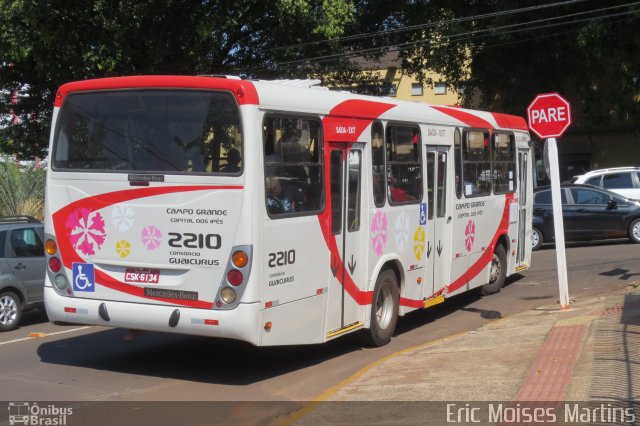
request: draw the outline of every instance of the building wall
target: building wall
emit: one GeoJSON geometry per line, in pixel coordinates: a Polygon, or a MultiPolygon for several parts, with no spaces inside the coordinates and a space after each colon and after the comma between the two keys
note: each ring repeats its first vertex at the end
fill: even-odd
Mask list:
{"type": "MultiPolygon", "coordinates": [[[[446,85],[445,94],[436,94],[436,88],[425,84],[420,85],[416,79],[393,66],[386,69],[373,71],[373,73],[378,75],[380,79],[393,85],[395,89],[395,98],[402,100],[423,102],[424,103],[439,105],[459,105],[459,95],[446,85]],[[422,95],[417,95],[412,94],[412,85],[416,84],[422,87],[422,95]]],[[[444,83],[440,76],[431,72],[428,76],[435,82],[440,83],[444,83]]]]}

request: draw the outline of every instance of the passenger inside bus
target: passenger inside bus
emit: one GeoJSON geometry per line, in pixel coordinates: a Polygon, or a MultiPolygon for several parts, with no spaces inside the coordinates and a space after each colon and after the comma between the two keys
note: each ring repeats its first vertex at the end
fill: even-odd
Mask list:
{"type": "Polygon", "coordinates": [[[220,171],[227,173],[234,173],[240,171],[240,167],[241,155],[239,151],[235,148],[231,148],[227,153],[227,164],[221,167],[220,171]]]}
{"type": "Polygon", "coordinates": [[[266,177],[265,181],[267,194],[267,207],[270,214],[276,214],[291,213],[295,211],[294,203],[291,202],[290,198],[284,195],[280,179],[273,177],[266,177]]]}
{"type": "Polygon", "coordinates": [[[413,200],[416,198],[409,194],[408,195],[407,191],[399,186],[398,179],[395,177],[391,177],[388,179],[389,191],[390,197],[392,202],[401,202],[413,200]]]}

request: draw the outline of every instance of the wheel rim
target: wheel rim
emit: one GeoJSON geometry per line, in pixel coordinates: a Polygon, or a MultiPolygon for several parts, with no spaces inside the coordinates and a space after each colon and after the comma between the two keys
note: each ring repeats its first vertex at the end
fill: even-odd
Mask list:
{"type": "Polygon", "coordinates": [[[533,229],[532,233],[531,242],[532,242],[532,246],[535,247],[539,244],[540,238],[540,237],[537,231],[533,229]]]}
{"type": "Polygon", "coordinates": [[[640,222],[638,222],[633,226],[632,233],[636,240],[640,241],[640,222]]]}
{"type": "Polygon", "coordinates": [[[501,265],[499,257],[494,253],[493,256],[491,265],[490,276],[490,281],[491,283],[495,282],[499,278],[501,271],[501,265]]]}
{"type": "Polygon", "coordinates": [[[14,322],[17,316],[17,306],[16,301],[12,298],[8,296],[4,296],[0,298],[0,324],[5,326],[10,324],[14,322]]]}
{"type": "Polygon", "coordinates": [[[393,314],[393,299],[391,290],[388,285],[382,288],[380,292],[379,296],[376,301],[376,317],[378,325],[381,329],[386,329],[389,325],[391,321],[393,314]]]}

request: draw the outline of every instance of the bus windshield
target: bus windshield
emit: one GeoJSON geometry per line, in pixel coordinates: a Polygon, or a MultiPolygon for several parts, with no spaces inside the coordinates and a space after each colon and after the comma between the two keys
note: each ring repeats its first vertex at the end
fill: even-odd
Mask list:
{"type": "Polygon", "coordinates": [[[54,170],[133,172],[228,174],[239,174],[242,170],[242,137],[239,108],[230,92],[186,90],[138,90],[101,91],[71,94],[65,101],[61,109],[56,129],[53,147],[52,166],[54,170]]]}

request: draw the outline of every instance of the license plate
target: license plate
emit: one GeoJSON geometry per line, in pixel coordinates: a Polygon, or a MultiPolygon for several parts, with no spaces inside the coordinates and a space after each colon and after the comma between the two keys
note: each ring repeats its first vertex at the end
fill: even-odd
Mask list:
{"type": "Polygon", "coordinates": [[[148,269],[130,268],[126,268],[124,278],[125,282],[155,284],[159,282],[160,271],[156,269],[148,269]]]}

